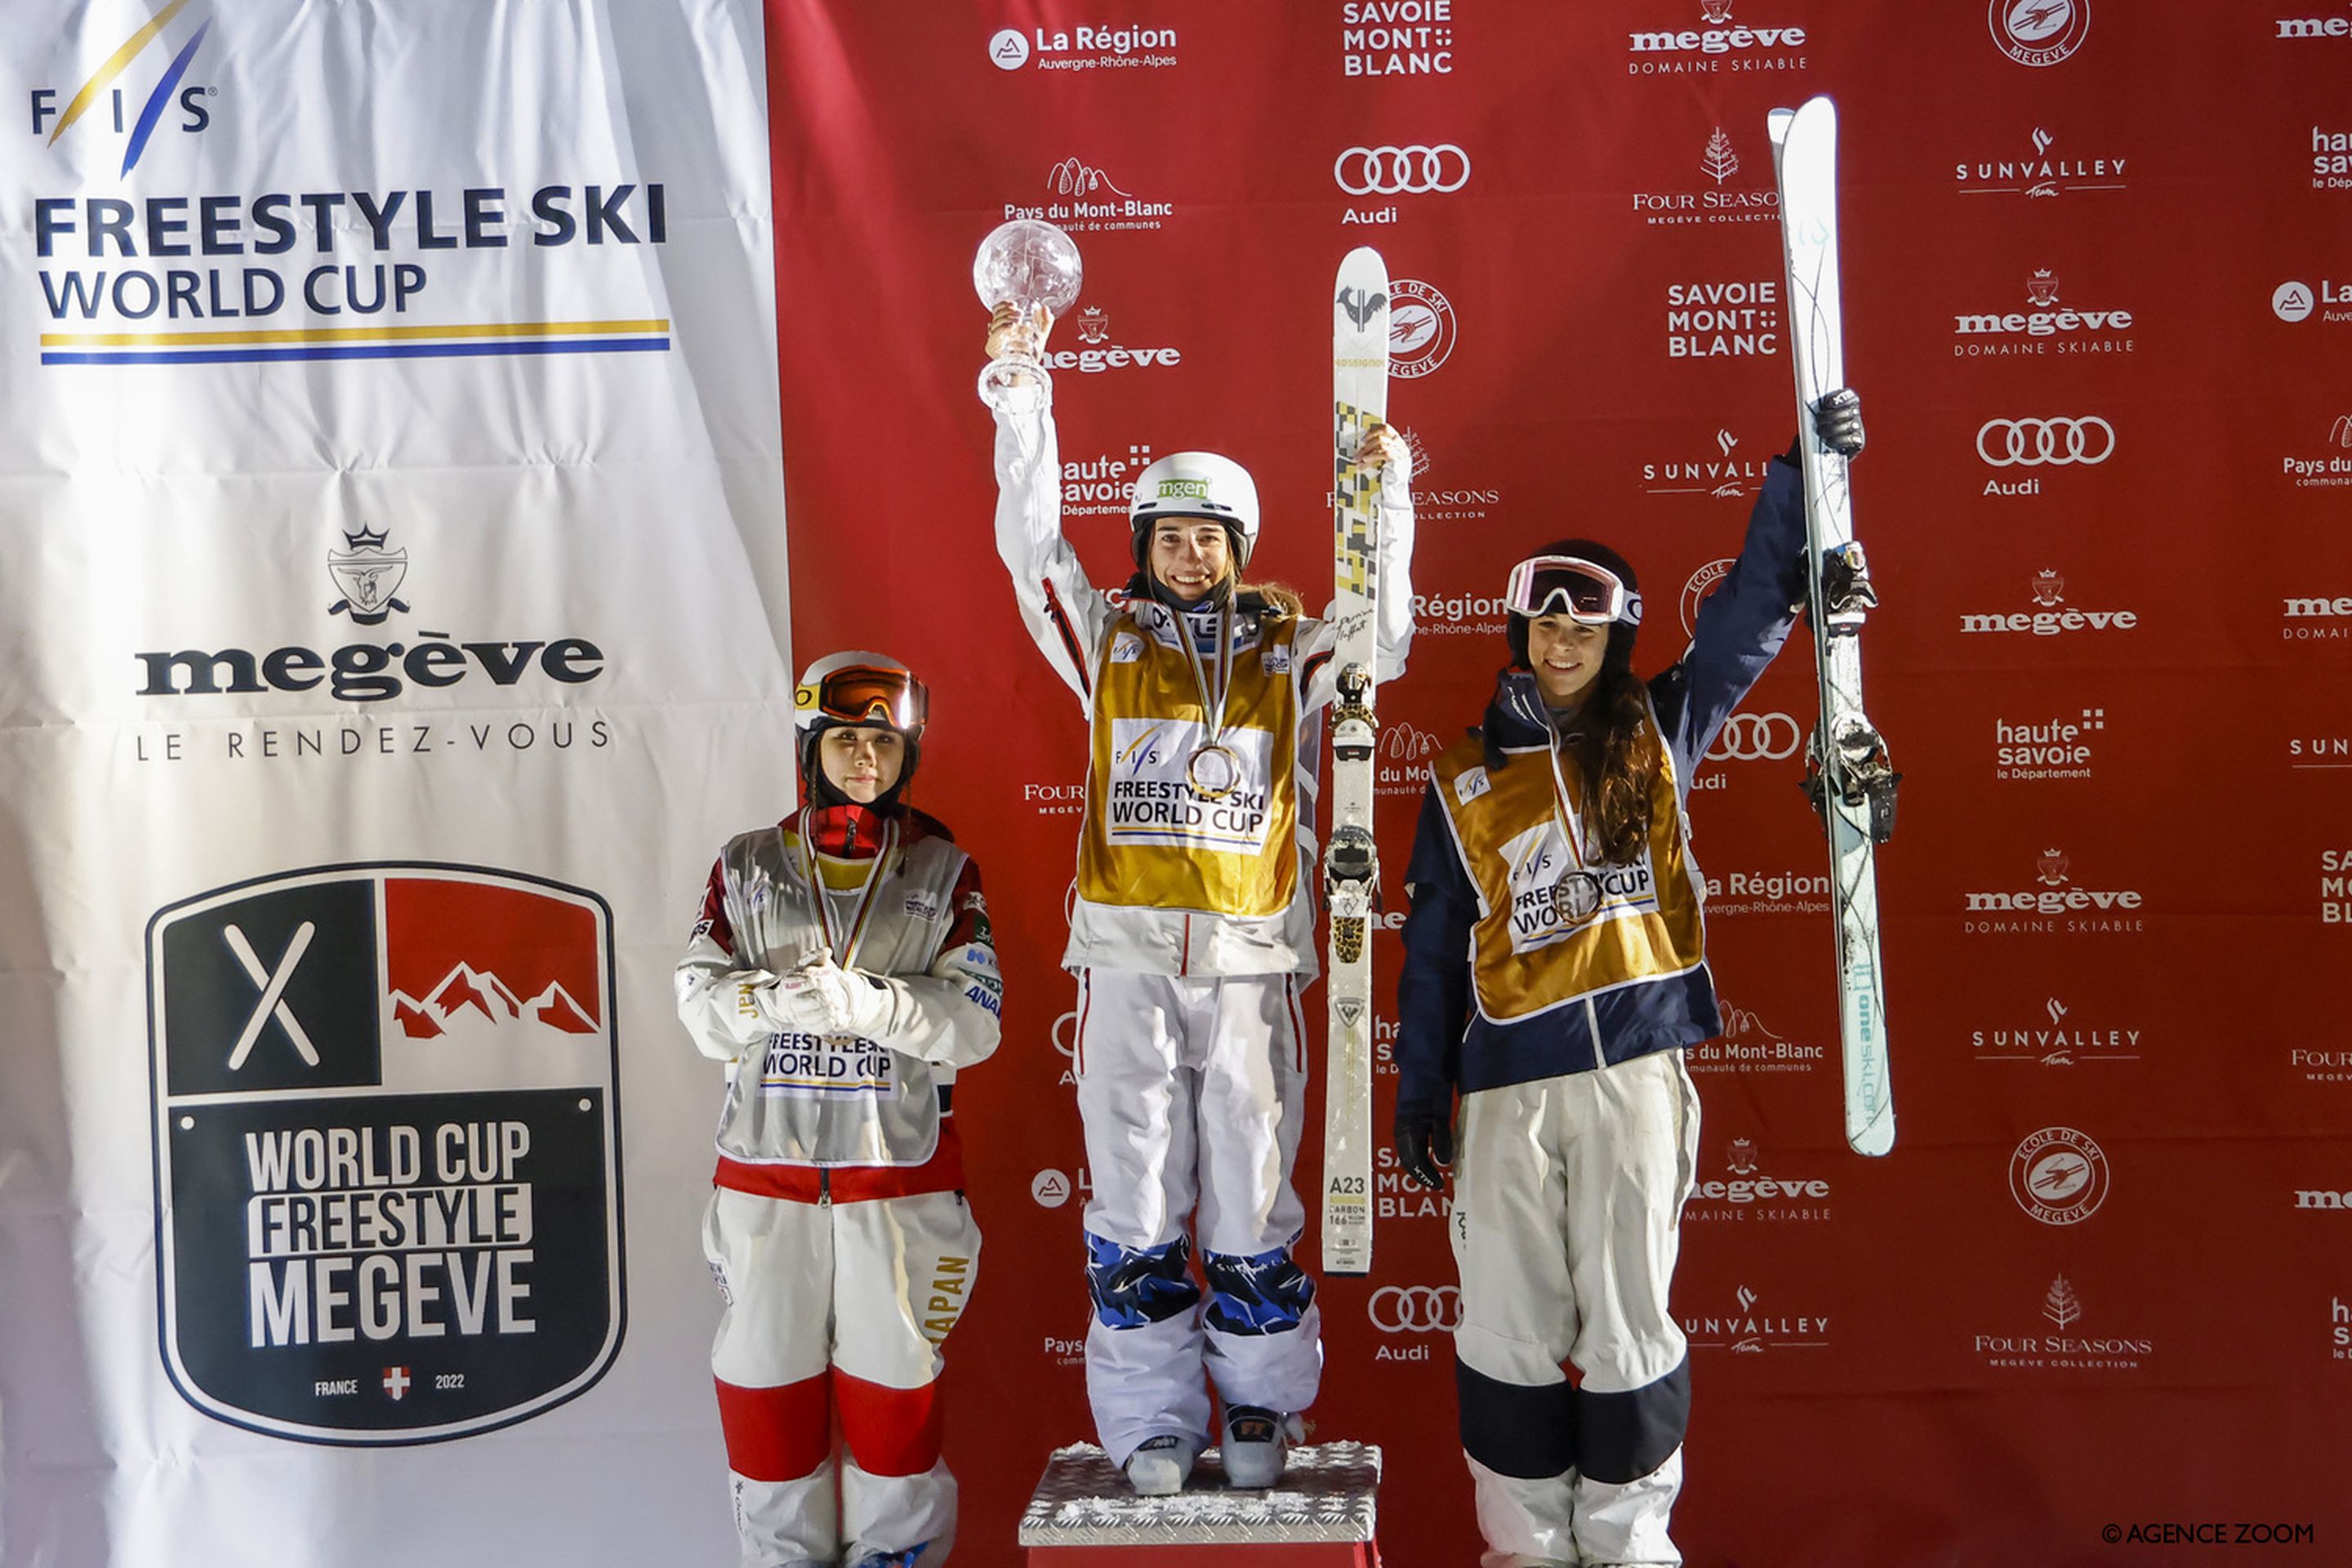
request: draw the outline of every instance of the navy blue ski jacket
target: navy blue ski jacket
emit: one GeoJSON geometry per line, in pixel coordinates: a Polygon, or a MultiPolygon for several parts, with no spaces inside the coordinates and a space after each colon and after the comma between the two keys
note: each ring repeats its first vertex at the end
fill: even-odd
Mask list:
{"type": "MultiPolygon", "coordinates": [[[[1411,907],[1402,931],[1405,956],[1400,981],[1399,1112],[1449,1113],[1454,1089],[1467,1092],[1584,1071],[1712,1038],[1721,1027],[1711,976],[1705,963],[1688,973],[1601,992],[1585,1006],[1560,1006],[1512,1025],[1491,1021],[1474,1008],[1469,957],[1479,898],[1457,855],[1444,809],[1433,784],[1425,793],[1406,880],[1411,907]]],[[[1738,560],[1723,584],[1700,607],[1691,645],[1676,663],[1647,684],[1672,763],[1683,810],[1695,772],[1724,724],[1786,641],[1805,595],[1802,483],[1801,468],[1783,457],[1770,463],[1738,560]]],[[[1551,737],[1549,724],[1500,702],[1495,708],[1504,746],[1539,746],[1551,737]]]]}

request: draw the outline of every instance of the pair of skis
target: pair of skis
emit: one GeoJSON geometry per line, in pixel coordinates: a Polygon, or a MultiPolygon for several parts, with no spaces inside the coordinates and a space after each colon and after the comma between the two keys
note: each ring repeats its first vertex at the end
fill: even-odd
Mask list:
{"type": "Polygon", "coordinates": [[[1332,618],[1338,636],[1334,657],[1338,691],[1332,710],[1332,826],[1324,852],[1325,893],[1330,919],[1327,985],[1328,1015],[1321,1258],[1327,1273],[1361,1276],[1370,1271],[1373,1205],[1371,1152],[1372,1007],[1370,933],[1378,885],[1378,858],[1373,836],[1374,752],[1379,731],[1372,704],[1378,679],[1375,619],[1380,472],[1357,459],[1370,426],[1385,419],[1390,339],[1389,288],[1385,264],[1377,250],[1359,247],[1342,259],[1334,297],[1333,378],[1335,577],[1332,618]]]}
{"type": "MultiPolygon", "coordinates": [[[[1894,1141],[1874,855],[1894,828],[1896,780],[1883,740],[1864,710],[1859,630],[1875,597],[1853,523],[1846,457],[1822,441],[1815,424],[1823,397],[1844,387],[1837,245],[1834,105],[1822,97],[1769,115],[1787,269],[1789,326],[1805,481],[1808,602],[1815,645],[1820,714],[1810,742],[1806,785],[1830,839],[1846,1139],[1857,1153],[1885,1155],[1894,1141]]],[[[1372,1244],[1370,918],[1379,879],[1372,832],[1378,474],[1355,459],[1367,426],[1385,418],[1389,336],[1388,275],[1378,252],[1360,247],[1343,258],[1334,299],[1334,510],[1338,695],[1333,710],[1332,827],[1323,860],[1330,920],[1322,1258],[1328,1273],[1369,1273],[1372,1244]]]]}

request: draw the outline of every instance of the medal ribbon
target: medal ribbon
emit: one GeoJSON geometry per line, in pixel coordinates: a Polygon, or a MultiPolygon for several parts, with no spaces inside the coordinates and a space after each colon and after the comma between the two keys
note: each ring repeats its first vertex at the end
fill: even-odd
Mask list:
{"type": "Polygon", "coordinates": [[[1196,647],[1188,616],[1181,611],[1169,609],[1202,703],[1203,725],[1208,738],[1198,751],[1214,749],[1231,752],[1223,743],[1223,736],[1230,727],[1226,715],[1234,662],[1234,608],[1230,593],[1218,613],[1214,688],[1196,647]]]}
{"type": "Polygon", "coordinates": [[[845,968],[856,967],[855,959],[870,922],[883,873],[897,850],[900,826],[895,819],[886,820],[877,855],[858,889],[845,932],[846,949],[843,947],[844,936],[836,934],[829,908],[832,892],[822,879],[812,834],[805,822],[799,841],[803,875],[813,891],[816,913],[824,941],[836,963],[845,968]]]}
{"type": "Polygon", "coordinates": [[[1555,786],[1555,804],[1559,818],[1580,871],[1585,865],[1580,832],[1580,816],[1570,799],[1559,762],[1559,737],[1555,733],[1546,750],[1555,786]]]}

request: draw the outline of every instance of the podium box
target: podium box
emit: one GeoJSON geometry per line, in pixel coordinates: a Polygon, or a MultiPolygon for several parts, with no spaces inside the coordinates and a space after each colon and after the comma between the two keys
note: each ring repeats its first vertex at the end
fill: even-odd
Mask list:
{"type": "Polygon", "coordinates": [[[1374,1529],[1381,1450],[1367,1444],[1337,1442],[1293,1448],[1281,1484],[1264,1490],[1232,1489],[1223,1478],[1216,1448],[1202,1454],[1184,1493],[1162,1498],[1136,1497],[1101,1448],[1083,1443],[1055,1451],[1021,1521],[1018,1539],[1029,1568],[1172,1568],[1206,1558],[1221,1568],[1380,1568],[1374,1529]]]}

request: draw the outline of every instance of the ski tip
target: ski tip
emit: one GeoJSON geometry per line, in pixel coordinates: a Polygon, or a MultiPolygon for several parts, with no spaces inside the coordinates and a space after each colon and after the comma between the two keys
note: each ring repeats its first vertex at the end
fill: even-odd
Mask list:
{"type": "Polygon", "coordinates": [[[1796,117],[1797,110],[1785,108],[1775,108],[1768,112],[1768,130],[1770,141],[1776,151],[1784,144],[1790,126],[1796,117]]]}

